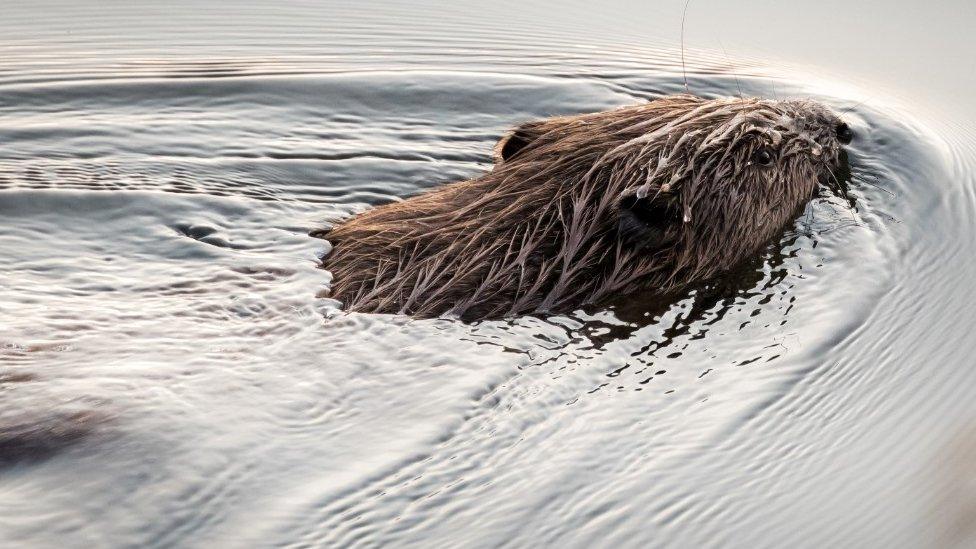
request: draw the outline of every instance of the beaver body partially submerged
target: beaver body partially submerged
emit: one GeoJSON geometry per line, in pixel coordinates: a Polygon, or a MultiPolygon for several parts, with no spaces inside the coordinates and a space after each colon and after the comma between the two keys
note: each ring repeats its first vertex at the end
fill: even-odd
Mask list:
{"type": "Polygon", "coordinates": [[[665,293],[714,276],[737,265],[782,231],[840,163],[841,146],[853,137],[848,126],[823,105],[814,102],[730,98],[707,100],[685,94],[604,112],[547,119],[522,125],[503,138],[496,148],[495,169],[479,177],[449,185],[357,215],[327,232],[334,249],[324,263],[333,275],[332,295],[353,311],[409,314],[420,317],[455,315],[469,321],[523,314],[562,312],[635,292],[665,293]]]}

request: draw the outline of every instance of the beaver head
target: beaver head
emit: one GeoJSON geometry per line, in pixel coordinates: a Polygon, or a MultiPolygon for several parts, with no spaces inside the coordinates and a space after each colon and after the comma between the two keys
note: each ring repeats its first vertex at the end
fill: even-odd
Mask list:
{"type": "Polygon", "coordinates": [[[429,316],[452,313],[470,320],[527,313],[563,311],[631,292],[665,293],[730,269],[775,237],[824,183],[829,185],[842,160],[841,147],[854,137],[849,127],[825,106],[812,101],[727,98],[709,100],[681,94],[606,112],[548,119],[519,126],[501,140],[495,150],[496,165],[490,173],[363,213],[336,227],[328,235],[335,248],[325,264],[334,275],[333,294],[355,310],[429,316]]]}

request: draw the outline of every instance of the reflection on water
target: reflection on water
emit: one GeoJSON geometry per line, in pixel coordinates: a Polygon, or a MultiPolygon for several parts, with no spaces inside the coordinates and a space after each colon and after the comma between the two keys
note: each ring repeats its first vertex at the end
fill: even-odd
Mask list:
{"type": "MultiPolygon", "coordinates": [[[[660,301],[629,295],[609,307],[560,316],[472,324],[343,313],[321,293],[330,276],[317,265],[328,244],[309,234],[351,213],[485,170],[493,144],[506,128],[532,118],[612,108],[684,89],[673,23],[684,5],[645,7],[619,2],[596,14],[585,3],[481,6],[387,1],[367,7],[349,3],[154,6],[144,2],[103,6],[47,0],[44,7],[14,0],[0,21],[0,479],[0,538],[15,546],[500,546],[964,546],[973,536],[967,425],[973,421],[972,324],[973,136],[955,121],[929,117],[930,106],[893,99],[914,87],[865,93],[811,68],[788,67],[796,43],[767,63],[692,38],[686,60],[690,89],[702,95],[814,96],[843,111],[856,132],[844,197],[824,192],[780,239],[728,277],[660,301]]],[[[699,30],[721,24],[724,7],[703,0],[691,13],[699,30]]],[[[824,57],[820,65],[843,73],[843,60],[824,57]]]]}

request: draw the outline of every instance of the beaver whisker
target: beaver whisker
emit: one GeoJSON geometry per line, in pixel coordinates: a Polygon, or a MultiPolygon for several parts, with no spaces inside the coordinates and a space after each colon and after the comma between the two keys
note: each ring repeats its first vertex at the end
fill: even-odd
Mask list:
{"type": "Polygon", "coordinates": [[[865,104],[869,101],[873,99],[871,96],[860,101],[854,105],[845,109],[841,110],[839,114],[841,115],[846,114],[865,104]]]}
{"type": "Polygon", "coordinates": [[[734,69],[723,42],[722,42],[721,38],[717,38],[719,43],[730,69],[733,69],[732,71],[735,81],[738,93],[738,97],[742,100],[743,95],[738,76],[734,69]]]}
{"type": "Polygon", "coordinates": [[[684,82],[684,85],[686,93],[690,93],[687,77],[687,73],[685,63],[685,52],[684,37],[685,23],[688,7],[691,1],[692,0],[686,0],[682,13],[681,30],[681,56],[682,70],[684,82]]]}
{"type": "Polygon", "coordinates": [[[866,185],[870,186],[887,194],[892,197],[895,197],[896,195],[894,192],[881,186],[866,180],[862,179],[860,182],[866,185]]]}
{"type": "Polygon", "coordinates": [[[833,186],[828,185],[838,196],[843,199],[848,208],[853,211],[853,199],[849,194],[846,186],[841,183],[834,172],[831,166],[824,160],[823,163],[823,167],[829,178],[833,180],[834,184],[833,186]]]}

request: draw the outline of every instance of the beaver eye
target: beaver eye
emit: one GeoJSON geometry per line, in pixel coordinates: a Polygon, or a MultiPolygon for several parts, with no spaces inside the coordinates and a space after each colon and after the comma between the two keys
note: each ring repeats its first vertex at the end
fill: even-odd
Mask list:
{"type": "Polygon", "coordinates": [[[753,161],[757,164],[764,166],[767,166],[771,164],[773,160],[773,156],[769,149],[764,147],[757,150],[753,155],[753,161]]]}

